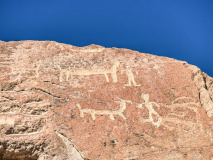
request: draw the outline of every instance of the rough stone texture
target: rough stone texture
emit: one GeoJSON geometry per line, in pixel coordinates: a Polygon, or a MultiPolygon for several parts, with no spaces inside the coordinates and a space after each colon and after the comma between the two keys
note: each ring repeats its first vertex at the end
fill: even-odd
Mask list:
{"type": "Polygon", "coordinates": [[[0,159],[59,160],[65,159],[74,160],[110,160],[139,160],[143,159],[152,160],[172,160],[179,159],[208,160],[213,159],[213,79],[194,66],[190,65],[185,62],[124,49],[108,48],[95,45],[79,47],[48,41],[34,41],[6,42],[0,41],[0,155],[0,159]]]}

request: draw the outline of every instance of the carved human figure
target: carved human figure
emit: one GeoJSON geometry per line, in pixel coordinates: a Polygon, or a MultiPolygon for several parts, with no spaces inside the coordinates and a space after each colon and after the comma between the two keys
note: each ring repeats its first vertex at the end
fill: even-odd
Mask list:
{"type": "Polygon", "coordinates": [[[36,68],[34,69],[36,78],[40,77],[39,76],[39,70],[40,64],[36,65],[36,68]]]}
{"type": "Polygon", "coordinates": [[[136,83],[134,77],[134,73],[133,75],[132,69],[129,68],[129,66],[126,66],[126,69],[124,70],[126,73],[128,80],[127,84],[124,85],[127,86],[141,86],[141,85],[136,83]]]}
{"type": "Polygon", "coordinates": [[[159,108],[161,107],[155,102],[150,102],[149,99],[149,94],[142,93],[141,96],[141,98],[146,102],[138,104],[137,107],[138,108],[142,108],[143,104],[144,104],[147,109],[149,110],[149,118],[150,119],[142,120],[142,122],[153,122],[151,123],[157,127],[159,127],[162,121],[162,119],[158,113],[154,110],[153,105],[153,104],[157,106],[159,108]],[[154,121],[153,116],[152,118],[153,113],[157,118],[157,121],[154,121]]]}

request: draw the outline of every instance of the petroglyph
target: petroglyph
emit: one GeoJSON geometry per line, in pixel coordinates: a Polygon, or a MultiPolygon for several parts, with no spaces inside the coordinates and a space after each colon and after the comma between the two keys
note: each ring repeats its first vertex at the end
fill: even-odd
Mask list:
{"type": "Polygon", "coordinates": [[[127,100],[126,100],[119,98],[121,100],[117,101],[114,102],[119,103],[119,109],[115,110],[102,110],[88,109],[86,108],[82,109],[80,104],[78,102],[76,105],[78,108],[80,113],[80,117],[84,117],[84,113],[86,113],[90,114],[93,120],[97,119],[96,118],[95,115],[99,114],[100,115],[109,115],[109,118],[112,120],[114,120],[114,115],[116,115],[120,116],[124,119],[126,119],[126,118],[123,113],[124,113],[124,112],[126,109],[126,103],[132,103],[131,101],[127,100]]]}
{"type": "Polygon", "coordinates": [[[126,83],[125,86],[141,86],[141,85],[136,83],[134,77],[134,73],[133,75],[132,69],[129,68],[129,66],[126,66],[126,69],[122,71],[125,71],[128,79],[127,85],[126,83]]]}
{"type": "Polygon", "coordinates": [[[11,72],[13,73],[17,73],[17,71],[20,75],[20,73],[24,73],[33,71],[34,72],[34,76],[37,78],[39,78],[39,70],[40,64],[36,64],[38,65],[35,65],[35,67],[12,67],[11,65],[11,72]]]}
{"type": "Polygon", "coordinates": [[[109,69],[62,69],[58,64],[57,67],[58,67],[60,71],[59,80],[61,82],[63,82],[63,75],[66,75],[66,81],[70,80],[69,79],[69,76],[72,75],[96,75],[103,74],[105,77],[107,82],[109,82],[109,79],[107,74],[111,74],[112,78],[112,80],[115,84],[117,81],[117,75],[116,73],[120,63],[119,61],[114,61],[113,66],[109,69]]]}
{"type": "Polygon", "coordinates": [[[35,75],[37,79],[39,76],[39,70],[40,64],[38,64],[35,69],[34,72],[35,70],[35,75]]]}
{"type": "MultiPolygon", "coordinates": [[[[173,111],[174,113],[174,109],[178,108],[179,107],[183,108],[184,107],[189,108],[189,109],[194,111],[196,113],[198,112],[198,108],[197,108],[200,104],[201,103],[197,102],[192,101],[195,99],[190,97],[186,97],[182,96],[184,97],[179,97],[174,100],[173,100],[171,105],[167,105],[165,104],[163,105],[167,108],[170,108],[172,112],[173,111]],[[182,100],[184,101],[179,101],[182,100]],[[184,102],[185,101],[187,102],[184,102]]],[[[185,112],[184,114],[186,114],[185,112]]]]}
{"type": "MultiPolygon", "coordinates": [[[[188,126],[192,126],[197,125],[199,124],[197,115],[198,111],[198,107],[200,106],[199,102],[195,102],[194,103],[195,99],[191,97],[187,97],[184,96],[180,97],[179,97],[174,100],[173,100],[171,105],[168,105],[164,104],[164,107],[169,108],[171,113],[168,113],[166,117],[163,118],[162,123],[164,125],[170,130],[172,130],[176,128],[173,126],[177,126],[174,124],[184,124],[188,126]],[[184,108],[184,107],[189,109],[193,111],[196,115],[195,118],[196,122],[193,122],[189,120],[184,120],[184,117],[187,116],[187,112],[177,112],[176,109],[180,108],[184,108]]],[[[202,130],[202,126],[203,125],[199,126],[200,130],[202,130]]]]}
{"type": "Polygon", "coordinates": [[[203,132],[204,128],[203,128],[202,124],[201,124],[198,122],[185,121],[185,120],[174,118],[163,118],[163,120],[161,124],[162,125],[163,125],[169,130],[173,130],[177,129],[178,126],[182,126],[180,127],[186,132],[190,132],[188,131],[193,132],[198,134],[202,132],[203,132]]]}
{"type": "MultiPolygon", "coordinates": [[[[199,102],[194,102],[194,100],[193,102],[194,98],[182,96],[183,97],[176,98],[176,99],[172,101],[172,105],[171,106],[169,105],[169,108],[173,108],[171,109],[178,107],[185,107],[189,108],[195,112],[197,113],[197,108],[192,106],[199,106],[200,105],[199,102]],[[190,102],[185,102],[179,103],[181,102],[177,103],[179,100],[185,100],[190,102]]],[[[168,105],[166,105],[167,106],[168,108],[168,105]]]]}
{"type": "Polygon", "coordinates": [[[141,122],[145,123],[146,122],[153,122],[151,123],[157,127],[159,127],[162,121],[162,119],[158,113],[154,110],[153,105],[153,104],[157,106],[159,108],[161,107],[155,102],[150,102],[149,99],[149,94],[146,94],[142,93],[141,96],[141,98],[146,102],[138,104],[137,107],[138,108],[142,108],[144,103],[145,107],[149,110],[149,119],[143,120],[143,118],[141,122]],[[157,121],[154,121],[153,116],[152,118],[153,113],[157,118],[157,121]]]}
{"type": "MultiPolygon", "coordinates": [[[[185,100],[190,101],[191,99],[194,103],[193,99],[194,101],[194,98],[190,97],[181,96],[183,97],[179,97],[172,101],[172,104],[174,104],[178,102],[178,100],[185,100]]],[[[197,103],[196,102],[196,104],[197,104],[197,103]]]]}

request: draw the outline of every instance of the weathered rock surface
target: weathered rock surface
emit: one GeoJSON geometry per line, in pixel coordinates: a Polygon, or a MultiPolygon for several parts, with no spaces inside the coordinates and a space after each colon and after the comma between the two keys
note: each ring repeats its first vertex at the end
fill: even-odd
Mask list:
{"type": "Polygon", "coordinates": [[[79,47],[53,42],[43,41],[0,42],[0,159],[12,159],[66,160],[89,160],[137,160],[145,159],[150,160],[170,160],[181,159],[206,160],[213,159],[213,79],[204,73],[200,69],[185,62],[124,49],[108,48],[95,45],[79,47]]]}

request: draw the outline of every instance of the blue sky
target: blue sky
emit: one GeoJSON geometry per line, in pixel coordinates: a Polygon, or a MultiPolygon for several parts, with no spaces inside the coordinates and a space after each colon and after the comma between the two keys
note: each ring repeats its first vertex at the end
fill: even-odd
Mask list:
{"type": "Polygon", "coordinates": [[[32,40],[50,40],[70,44],[77,46],[83,46],[95,44],[107,47],[111,47],[126,48],[152,54],[174,58],[180,60],[186,61],[191,64],[196,65],[213,78],[213,0],[50,0],[0,0],[0,40],[7,41],[32,40]]]}

